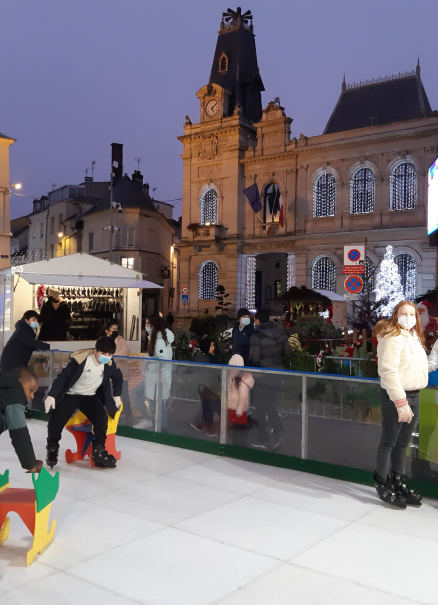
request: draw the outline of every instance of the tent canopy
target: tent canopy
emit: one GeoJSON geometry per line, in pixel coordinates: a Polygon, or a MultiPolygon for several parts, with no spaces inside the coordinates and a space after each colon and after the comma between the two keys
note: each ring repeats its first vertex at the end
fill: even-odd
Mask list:
{"type": "Polygon", "coordinates": [[[343,297],[340,295],[328,290],[318,289],[314,289],[314,291],[319,293],[325,296],[331,300],[332,302],[334,301],[339,302],[345,302],[343,297]]]}
{"type": "Polygon", "coordinates": [[[66,286],[138,288],[162,289],[162,286],[143,279],[143,275],[135,271],[94,256],[83,253],[69,255],[17,266],[12,268],[13,273],[17,274],[31,284],[40,284],[66,286]]]}

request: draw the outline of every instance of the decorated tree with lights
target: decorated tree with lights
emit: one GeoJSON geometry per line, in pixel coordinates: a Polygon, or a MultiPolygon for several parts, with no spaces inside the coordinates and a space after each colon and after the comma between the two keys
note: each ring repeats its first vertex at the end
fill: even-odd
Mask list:
{"type": "Polygon", "coordinates": [[[377,274],[375,289],[375,298],[377,302],[387,298],[386,304],[381,308],[382,315],[389,316],[392,312],[397,303],[404,299],[403,289],[401,283],[399,271],[394,259],[393,249],[391,245],[388,245],[384,257],[377,274]]]}

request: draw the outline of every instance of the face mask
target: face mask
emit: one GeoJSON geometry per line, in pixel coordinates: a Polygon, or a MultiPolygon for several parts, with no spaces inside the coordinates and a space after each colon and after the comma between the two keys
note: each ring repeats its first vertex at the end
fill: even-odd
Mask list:
{"type": "Polygon", "coordinates": [[[102,364],[107,364],[110,360],[111,362],[111,357],[106,356],[104,355],[100,355],[98,359],[98,361],[102,364]]]}
{"type": "Polygon", "coordinates": [[[114,339],[116,339],[117,338],[119,334],[118,331],[114,331],[111,333],[111,337],[114,339]]]}
{"type": "Polygon", "coordinates": [[[38,322],[30,322],[30,324],[29,324],[32,329],[36,329],[38,326],[38,322]]]}
{"type": "Polygon", "coordinates": [[[250,324],[250,318],[242,317],[240,321],[242,326],[246,326],[250,324]]]}
{"type": "Polygon", "coordinates": [[[151,328],[147,326],[146,325],[145,329],[148,335],[152,334],[151,333],[151,328]]]}
{"type": "Polygon", "coordinates": [[[398,322],[401,327],[405,329],[410,330],[416,325],[416,317],[414,316],[401,316],[398,318],[398,322]]]}

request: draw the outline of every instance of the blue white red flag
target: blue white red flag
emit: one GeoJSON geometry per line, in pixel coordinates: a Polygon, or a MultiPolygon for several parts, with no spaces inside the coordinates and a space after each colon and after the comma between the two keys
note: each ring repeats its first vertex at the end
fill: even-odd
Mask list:
{"type": "Polygon", "coordinates": [[[247,188],[243,190],[243,193],[247,199],[252,209],[255,213],[259,212],[262,208],[262,203],[256,182],[254,184],[247,188]]]}

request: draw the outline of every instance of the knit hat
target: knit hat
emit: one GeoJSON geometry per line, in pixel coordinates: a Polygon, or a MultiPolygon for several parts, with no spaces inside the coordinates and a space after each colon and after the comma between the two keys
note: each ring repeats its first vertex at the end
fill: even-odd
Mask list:
{"type": "Polygon", "coordinates": [[[52,297],[56,299],[57,298],[61,295],[61,291],[54,288],[49,288],[47,293],[48,297],[52,297]]]}
{"type": "Polygon", "coordinates": [[[234,354],[230,359],[229,364],[227,365],[238,366],[244,366],[244,362],[243,357],[237,354],[234,354]]]}
{"type": "Polygon", "coordinates": [[[238,312],[238,319],[246,315],[250,316],[250,312],[249,310],[245,308],[240,308],[238,312]]]}
{"type": "Polygon", "coordinates": [[[200,340],[199,341],[199,347],[201,351],[204,355],[208,355],[210,350],[211,344],[214,342],[212,338],[204,338],[200,340]]]}

